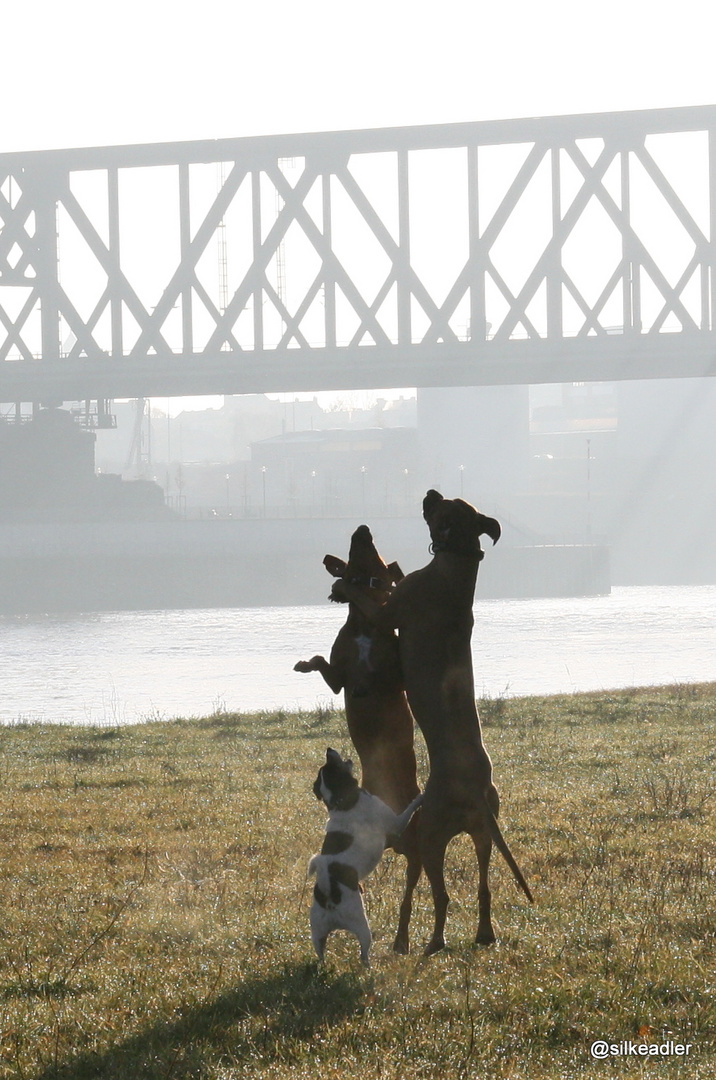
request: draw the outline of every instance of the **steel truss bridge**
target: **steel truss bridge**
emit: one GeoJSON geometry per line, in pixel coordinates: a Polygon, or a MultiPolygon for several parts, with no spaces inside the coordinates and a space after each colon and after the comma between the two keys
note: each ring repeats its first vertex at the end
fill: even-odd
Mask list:
{"type": "Polygon", "coordinates": [[[5,154],[0,155],[0,401],[45,403],[135,397],[414,386],[505,384],[709,375],[716,373],[716,291],[714,225],[716,221],[716,106],[447,125],[5,154]]]}

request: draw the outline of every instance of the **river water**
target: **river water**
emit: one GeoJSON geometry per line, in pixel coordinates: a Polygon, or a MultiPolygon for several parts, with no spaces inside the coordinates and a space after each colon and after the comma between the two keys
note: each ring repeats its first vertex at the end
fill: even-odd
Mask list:
{"type": "MultiPolygon", "coordinates": [[[[1,723],[32,721],[113,725],[146,720],[206,715],[218,708],[242,712],[273,708],[308,709],[335,699],[318,674],[294,674],[292,664],[320,652],[326,655],[346,613],[342,606],[326,606],[98,613],[0,618],[0,654],[2,658],[1,723]]],[[[476,604],[473,643],[476,691],[479,697],[519,696],[698,681],[716,681],[716,586],[614,588],[610,597],[481,601],[476,604]]]]}

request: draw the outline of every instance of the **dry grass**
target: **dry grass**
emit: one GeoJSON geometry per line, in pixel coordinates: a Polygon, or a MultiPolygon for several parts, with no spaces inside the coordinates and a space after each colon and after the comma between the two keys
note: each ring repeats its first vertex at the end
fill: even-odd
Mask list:
{"type": "Polygon", "coordinates": [[[494,859],[493,894],[499,945],[485,950],[471,946],[476,920],[474,856],[463,837],[449,848],[449,949],[425,962],[416,947],[429,936],[431,905],[426,886],[419,888],[412,934],[416,952],[406,959],[390,953],[402,878],[402,862],[388,855],[368,884],[367,903],[375,937],[373,971],[360,970],[355,941],[334,935],[324,970],[314,964],[308,932],[307,858],[319,846],[325,818],[310,789],[327,744],[349,749],[340,713],[234,715],[105,729],[26,725],[0,729],[3,794],[0,877],[0,1076],[32,1080],[168,1080],[249,1080],[254,1077],[479,1078],[514,1080],[590,1077],[710,1077],[715,1074],[716,684],[549,698],[484,701],[481,710],[503,800],[503,828],[538,898],[534,908],[525,904],[500,859],[494,859]],[[622,1057],[592,1063],[589,1044],[595,1039],[692,1043],[689,1060],[622,1057]]]}

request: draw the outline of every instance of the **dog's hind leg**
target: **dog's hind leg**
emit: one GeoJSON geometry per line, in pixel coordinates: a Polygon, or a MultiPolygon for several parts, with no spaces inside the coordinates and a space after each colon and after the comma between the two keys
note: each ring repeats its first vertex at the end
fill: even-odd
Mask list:
{"type": "Polygon", "coordinates": [[[489,867],[492,849],[492,841],[489,833],[487,828],[471,833],[477,856],[479,873],[478,892],[478,927],[474,944],[485,945],[493,944],[496,940],[491,921],[491,896],[488,881],[489,867]]]}
{"type": "MultiPolygon", "coordinates": [[[[310,913],[310,920],[311,940],[318,958],[322,962],[324,958],[324,953],[328,937],[331,931],[331,922],[327,919],[325,910],[326,904],[326,897],[317,884],[314,891],[314,901],[310,913]]],[[[322,856],[315,856],[309,865],[309,872],[313,873],[320,868],[315,864],[322,856]]]]}
{"type": "Polygon", "coordinates": [[[325,922],[322,927],[319,923],[318,919],[311,918],[311,940],[319,960],[322,962],[324,958],[324,954],[327,941],[330,931],[325,929],[325,922]]]}
{"type": "Polygon", "coordinates": [[[328,937],[328,935],[321,938],[314,938],[313,940],[314,948],[320,962],[323,962],[325,949],[328,937]]]}
{"type": "Polygon", "coordinates": [[[412,912],[412,899],[413,893],[421,874],[422,864],[417,844],[412,843],[406,854],[407,861],[405,890],[400,908],[398,926],[393,946],[393,952],[405,955],[409,953],[409,924],[412,912]]]}
{"type": "Polygon", "coordinates": [[[353,929],[353,931],[358,939],[360,946],[360,952],[361,962],[366,968],[370,966],[370,951],[372,943],[372,934],[364,911],[363,917],[353,929]]]}
{"type": "Polygon", "coordinates": [[[421,854],[424,870],[430,884],[434,907],[434,927],[432,936],[424,951],[424,955],[430,956],[445,947],[444,930],[449,900],[449,895],[446,888],[444,873],[444,862],[447,845],[454,834],[443,831],[430,830],[423,810],[423,819],[421,823],[421,854]]]}

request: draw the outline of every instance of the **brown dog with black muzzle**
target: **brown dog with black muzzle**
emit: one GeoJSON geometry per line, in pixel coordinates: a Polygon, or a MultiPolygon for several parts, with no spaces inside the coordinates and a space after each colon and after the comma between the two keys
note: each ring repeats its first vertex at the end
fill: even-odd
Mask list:
{"type": "MultiPolygon", "coordinates": [[[[293,669],[300,672],[318,671],[334,693],[344,692],[346,718],[350,736],[360,759],[362,787],[383,801],[396,813],[402,813],[419,793],[414,745],[414,721],[406,700],[400,664],[397,636],[392,628],[378,629],[355,604],[350,602],[346,622],[337,635],[328,662],[321,654],[297,663],[293,669]]],[[[335,583],[330,599],[345,603],[347,598],[336,587],[344,582],[364,599],[377,606],[381,606],[403,574],[397,563],[386,564],[377,552],[369,528],[363,524],[353,532],[348,561],[327,554],[323,561],[329,573],[341,581],[335,583]]],[[[417,827],[418,813],[393,847],[407,858],[406,883],[393,949],[400,954],[409,951],[409,924],[412,908],[412,896],[421,872],[421,861],[417,827]]]]}
{"type": "Polygon", "coordinates": [[[427,566],[404,577],[381,606],[354,586],[341,582],[342,593],[382,630],[397,628],[403,677],[410,709],[426,740],[431,768],[419,824],[423,865],[431,886],[435,910],[434,932],[425,950],[427,956],[444,947],[444,928],[449,898],[444,881],[444,860],[448,842],[459,833],[468,833],[474,842],[479,866],[477,944],[491,944],[495,939],[492,923],[488,872],[493,841],[503,855],[530,902],[533,897],[497,823],[499,796],[492,780],[492,763],[483,742],[475,698],[471,650],[472,608],[479,564],[483,556],[479,536],[488,535],[495,544],[501,535],[500,524],[461,499],[448,500],[432,489],[423,500],[423,514],[431,534],[433,558],[427,566]]]}

